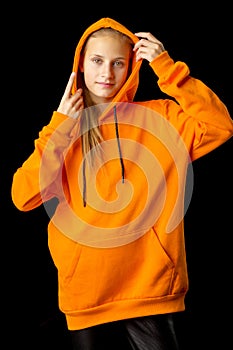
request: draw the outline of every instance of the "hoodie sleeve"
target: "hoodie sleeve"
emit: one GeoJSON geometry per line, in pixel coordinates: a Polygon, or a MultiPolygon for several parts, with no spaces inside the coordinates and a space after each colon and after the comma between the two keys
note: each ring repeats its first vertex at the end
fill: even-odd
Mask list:
{"type": "Polygon", "coordinates": [[[34,141],[34,151],[22,165],[22,166],[18,168],[13,177],[11,193],[13,202],[18,209],[22,211],[28,211],[37,207],[46,201],[52,198],[56,192],[56,178],[61,174],[63,162],[63,156],[66,149],[67,149],[71,142],[72,137],[70,135],[73,128],[77,121],[57,112],[54,112],[50,122],[48,125],[43,127],[39,134],[39,138],[34,141]]]}
{"type": "Polygon", "coordinates": [[[177,128],[182,131],[186,122],[186,128],[189,133],[193,135],[192,146],[190,153],[192,160],[196,159],[216,148],[233,136],[233,121],[225,105],[213,91],[201,81],[190,76],[190,72],[188,66],[183,62],[178,61],[174,62],[170,57],[166,51],[154,59],[150,64],[155,73],[158,77],[158,84],[162,92],[173,98],[177,103],[167,100],[167,104],[165,113],[170,121],[176,126],[183,124],[177,128]]]}

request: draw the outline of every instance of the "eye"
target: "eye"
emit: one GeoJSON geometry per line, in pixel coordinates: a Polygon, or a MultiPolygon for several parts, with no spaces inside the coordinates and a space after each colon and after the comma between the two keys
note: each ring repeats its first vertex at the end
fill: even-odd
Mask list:
{"type": "Polygon", "coordinates": [[[123,62],[118,60],[119,61],[115,61],[113,64],[114,66],[119,67],[123,67],[124,65],[124,63],[123,62]]]}
{"type": "Polygon", "coordinates": [[[95,57],[92,59],[92,62],[97,63],[95,64],[99,64],[103,61],[99,58],[95,57]]]}

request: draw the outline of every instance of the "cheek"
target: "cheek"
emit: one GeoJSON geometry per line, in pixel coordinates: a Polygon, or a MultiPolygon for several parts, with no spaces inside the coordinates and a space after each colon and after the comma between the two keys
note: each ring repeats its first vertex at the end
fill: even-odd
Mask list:
{"type": "Polygon", "coordinates": [[[122,83],[124,83],[126,81],[127,77],[127,70],[125,70],[120,72],[119,71],[118,77],[118,81],[122,83]]]}
{"type": "Polygon", "coordinates": [[[88,65],[84,65],[84,69],[83,70],[84,74],[84,78],[86,85],[88,82],[92,82],[93,81],[96,74],[96,73],[95,69],[92,68],[88,65]]]}
{"type": "Polygon", "coordinates": [[[86,83],[86,81],[91,81],[95,75],[95,71],[93,67],[87,62],[84,61],[83,65],[80,66],[80,70],[81,68],[84,75],[84,79],[86,83]]]}
{"type": "Polygon", "coordinates": [[[85,71],[84,74],[84,80],[86,85],[88,86],[94,79],[94,74],[93,74],[89,71],[85,71]]]}

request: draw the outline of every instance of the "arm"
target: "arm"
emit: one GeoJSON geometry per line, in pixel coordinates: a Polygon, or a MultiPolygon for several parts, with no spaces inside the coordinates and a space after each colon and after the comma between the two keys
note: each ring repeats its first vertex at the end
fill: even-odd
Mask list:
{"type": "Polygon", "coordinates": [[[142,32],[135,34],[142,38],[135,46],[138,59],[146,59],[158,77],[158,84],[162,92],[172,97],[178,104],[174,104],[173,101],[167,100],[166,110],[164,113],[177,129],[183,134],[186,127],[186,131],[189,135],[189,141],[193,135],[192,151],[190,148],[191,155],[193,160],[209,152],[222,144],[233,136],[233,121],[225,105],[213,91],[201,81],[190,76],[190,72],[188,66],[183,62],[174,62],[165,50],[161,42],[149,33],[142,32]]]}
{"type": "Polygon", "coordinates": [[[39,134],[39,138],[34,141],[34,151],[22,165],[18,168],[13,177],[11,193],[13,202],[19,210],[26,211],[36,208],[44,202],[50,199],[58,193],[56,178],[62,175],[62,171],[64,159],[64,153],[68,148],[72,141],[71,133],[77,123],[77,120],[83,107],[82,92],[80,88],[74,95],[71,95],[71,89],[75,75],[73,72],[70,77],[63,96],[57,111],[53,113],[50,123],[41,130],[39,134]]]}

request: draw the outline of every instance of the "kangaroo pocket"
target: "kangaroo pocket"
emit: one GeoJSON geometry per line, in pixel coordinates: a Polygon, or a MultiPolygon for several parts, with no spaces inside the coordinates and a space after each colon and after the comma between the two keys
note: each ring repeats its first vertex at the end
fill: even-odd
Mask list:
{"type": "Polygon", "coordinates": [[[89,309],[105,303],[109,303],[124,300],[162,297],[172,293],[173,280],[177,277],[175,273],[174,265],[162,247],[154,231],[151,230],[140,238],[133,242],[124,246],[112,248],[96,248],[85,246],[80,246],[76,243],[77,247],[72,251],[72,261],[67,265],[67,272],[58,265],[59,279],[59,301],[61,309],[66,312],[71,311],[89,309]]]}

